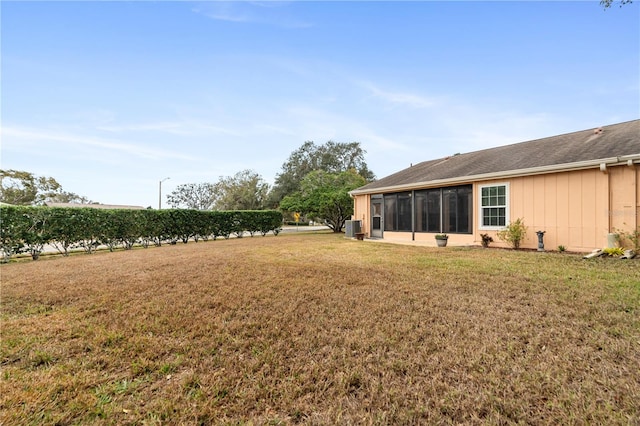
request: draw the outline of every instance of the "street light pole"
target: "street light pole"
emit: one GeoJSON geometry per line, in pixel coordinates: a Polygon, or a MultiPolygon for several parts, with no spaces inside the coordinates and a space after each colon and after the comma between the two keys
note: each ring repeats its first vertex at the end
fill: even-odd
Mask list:
{"type": "Polygon", "coordinates": [[[161,207],[162,203],[162,182],[166,181],[167,180],[171,178],[169,177],[167,177],[159,181],[159,201],[158,208],[159,210],[163,207],[161,207]]]}

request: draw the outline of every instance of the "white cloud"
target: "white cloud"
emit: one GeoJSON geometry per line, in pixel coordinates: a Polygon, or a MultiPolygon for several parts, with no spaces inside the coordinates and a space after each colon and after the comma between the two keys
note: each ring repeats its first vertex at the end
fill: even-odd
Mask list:
{"type": "Polygon", "coordinates": [[[439,124],[438,133],[445,135],[441,140],[442,144],[457,152],[470,152],[534,139],[564,133],[554,127],[554,120],[548,114],[515,110],[508,112],[501,108],[496,110],[484,105],[478,105],[470,104],[449,105],[446,109],[447,113],[439,113],[437,119],[439,124]]]}
{"type": "Polygon", "coordinates": [[[353,115],[349,116],[336,112],[305,106],[290,107],[285,114],[297,125],[291,131],[295,134],[304,135],[304,140],[312,140],[318,143],[323,143],[329,140],[333,140],[337,142],[347,142],[358,141],[370,154],[379,152],[392,151],[409,151],[410,147],[406,144],[384,134],[387,127],[383,124],[369,118],[353,115]]]}
{"type": "Polygon", "coordinates": [[[286,28],[306,28],[313,27],[312,23],[301,20],[284,12],[284,7],[293,2],[268,1],[266,2],[242,1],[211,1],[213,2],[202,3],[191,9],[195,13],[202,15],[215,20],[237,23],[255,23],[271,25],[286,28]]]}
{"type": "Polygon", "coordinates": [[[97,126],[96,129],[104,131],[116,133],[127,132],[159,132],[182,136],[207,134],[212,133],[238,136],[239,132],[225,128],[208,124],[193,120],[187,120],[183,121],[154,122],[120,125],[97,126]]]}
{"type": "Polygon", "coordinates": [[[365,82],[361,82],[358,84],[368,90],[371,96],[392,104],[409,106],[415,108],[427,108],[432,107],[436,104],[435,99],[428,98],[415,93],[395,92],[384,90],[371,83],[365,82]]]}
{"type": "Polygon", "coordinates": [[[257,18],[254,16],[248,16],[245,11],[240,11],[238,7],[232,3],[226,2],[213,2],[204,6],[193,8],[192,11],[210,18],[216,20],[241,23],[250,22],[255,22],[257,18]]]}
{"type": "Polygon", "coordinates": [[[269,134],[273,134],[273,133],[282,135],[291,136],[295,136],[296,134],[291,128],[284,126],[280,126],[269,124],[257,124],[255,127],[257,133],[263,134],[265,133],[269,134]]]}
{"type": "MultiPolygon", "coordinates": [[[[43,142],[53,142],[60,143],[77,147],[88,147],[97,148],[102,151],[124,154],[146,160],[175,159],[197,161],[196,157],[186,155],[180,152],[145,146],[144,144],[135,142],[110,139],[98,138],[91,136],[87,136],[68,133],[62,133],[54,131],[42,129],[36,129],[2,126],[3,149],[11,150],[16,148],[19,149],[21,144],[27,143],[33,145],[39,145],[43,142]]],[[[96,153],[95,159],[101,159],[101,153],[96,153]]]]}

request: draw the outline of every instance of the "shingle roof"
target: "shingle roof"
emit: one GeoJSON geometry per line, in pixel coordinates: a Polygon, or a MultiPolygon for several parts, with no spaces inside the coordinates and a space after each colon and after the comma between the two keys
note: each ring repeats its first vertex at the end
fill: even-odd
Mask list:
{"type": "Polygon", "coordinates": [[[640,119],[617,124],[524,142],[452,156],[435,160],[425,161],[354,190],[352,193],[369,193],[375,190],[413,185],[418,183],[426,185],[430,182],[484,175],[495,173],[533,169],[558,165],[565,165],[631,155],[640,155],[640,119]]]}

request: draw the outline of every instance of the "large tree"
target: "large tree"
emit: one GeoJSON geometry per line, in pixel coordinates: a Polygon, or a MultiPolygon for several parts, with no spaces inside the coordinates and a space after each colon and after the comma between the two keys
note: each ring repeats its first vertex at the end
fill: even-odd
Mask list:
{"type": "Polygon", "coordinates": [[[250,170],[243,170],[230,177],[220,177],[217,183],[192,183],[179,185],[167,198],[168,204],[174,208],[184,208],[200,210],[259,210],[264,208],[269,189],[269,186],[260,175],[250,170]]]}
{"type": "Polygon", "coordinates": [[[59,193],[57,193],[50,197],[47,201],[58,203],[65,203],[86,204],[98,204],[85,197],[72,192],[62,191],[59,193]]]}
{"type": "Polygon", "coordinates": [[[348,192],[365,184],[366,180],[353,169],[336,173],[331,173],[320,170],[313,171],[305,176],[301,181],[300,190],[283,198],[279,206],[284,210],[299,212],[306,215],[322,219],[335,233],[340,232],[353,213],[353,200],[348,192]]]}
{"type": "Polygon", "coordinates": [[[276,207],[285,196],[298,192],[302,179],[312,171],[320,170],[330,173],[338,173],[353,169],[368,182],[375,180],[375,175],[368,167],[364,158],[365,152],[358,142],[344,143],[329,141],[322,145],[317,145],[311,141],[307,141],[299,148],[293,152],[282,166],[282,170],[276,177],[274,186],[269,197],[269,204],[276,207]]]}
{"type": "Polygon", "coordinates": [[[218,198],[219,194],[218,189],[215,184],[209,183],[191,183],[178,185],[175,190],[170,193],[167,197],[167,201],[170,206],[174,208],[184,208],[200,210],[209,210],[213,208],[218,198]]]}
{"type": "Polygon", "coordinates": [[[37,176],[30,172],[14,170],[0,170],[0,201],[8,204],[19,205],[41,205],[47,202],[69,202],[86,204],[92,202],[83,196],[70,192],[64,191],[61,186],[54,178],[50,177],[37,176]]]}
{"type": "Polygon", "coordinates": [[[613,0],[601,0],[600,3],[605,9],[611,7],[614,3],[618,2],[620,7],[621,7],[626,4],[629,4],[633,2],[633,0],[617,0],[619,1],[613,0]]]}
{"type": "Polygon", "coordinates": [[[215,206],[216,210],[259,210],[264,209],[269,190],[269,186],[258,173],[251,170],[243,170],[230,177],[221,177],[216,186],[219,196],[216,201],[215,206]]]}

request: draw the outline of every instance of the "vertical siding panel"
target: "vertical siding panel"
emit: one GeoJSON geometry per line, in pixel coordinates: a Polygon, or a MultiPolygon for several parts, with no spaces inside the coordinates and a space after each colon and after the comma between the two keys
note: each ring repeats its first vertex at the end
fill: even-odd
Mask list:
{"type": "Polygon", "coordinates": [[[556,178],[556,205],[557,209],[556,216],[556,245],[562,245],[569,248],[569,226],[570,222],[569,217],[569,173],[559,173],[556,178]]]}
{"type": "Polygon", "coordinates": [[[353,220],[353,217],[357,217],[360,207],[360,198],[361,200],[362,196],[357,196],[353,198],[354,206],[354,212],[352,218],[353,220]]]}
{"type": "MultiPolygon", "coordinates": [[[[524,196],[522,213],[518,217],[524,218],[524,223],[531,226],[534,219],[534,186],[532,177],[523,177],[523,194],[524,196]]],[[[517,219],[516,217],[511,219],[517,219]]]]}
{"type": "Polygon", "coordinates": [[[638,167],[634,165],[632,166],[625,166],[629,186],[628,193],[630,198],[629,201],[629,208],[627,218],[627,230],[630,231],[637,229],[638,225],[638,207],[640,204],[640,200],[637,195],[638,189],[637,171],[638,167]]]}
{"type": "Polygon", "coordinates": [[[359,214],[359,216],[355,218],[362,220],[362,225],[361,232],[364,232],[368,236],[370,236],[370,223],[371,209],[370,205],[371,205],[370,201],[371,195],[367,195],[363,198],[359,214]]]}
{"type": "Polygon", "coordinates": [[[546,224],[545,221],[545,210],[549,207],[546,203],[545,175],[532,176],[533,190],[533,214],[531,224],[531,232],[532,230],[534,240],[537,241],[537,237],[534,233],[540,230],[544,230],[546,224]]]}
{"type": "Polygon", "coordinates": [[[630,231],[635,228],[637,211],[637,207],[636,194],[637,190],[636,185],[636,174],[635,167],[625,166],[612,167],[609,169],[611,189],[611,224],[612,230],[623,230],[630,231]]]}
{"type": "Polygon", "coordinates": [[[536,238],[535,233],[536,229],[534,224],[535,220],[535,199],[536,191],[534,177],[523,177],[523,194],[524,196],[522,213],[518,216],[511,219],[514,220],[521,217],[528,228],[527,234],[522,242],[522,247],[531,247],[532,242],[536,238]]]}
{"type": "Polygon", "coordinates": [[[363,200],[364,202],[361,208],[360,219],[363,220],[362,227],[362,231],[368,236],[370,236],[370,232],[371,226],[370,222],[371,212],[371,195],[366,195],[363,200]]]}
{"type": "Polygon", "coordinates": [[[581,227],[581,233],[582,239],[580,247],[592,247],[596,245],[596,224],[597,196],[596,178],[593,170],[581,171],[582,198],[581,213],[582,220],[581,227]]]}
{"type": "MultiPolygon", "coordinates": [[[[524,207],[524,203],[525,197],[524,193],[523,178],[513,178],[508,181],[509,183],[509,220],[513,221],[519,217],[521,218],[524,207]]],[[[494,238],[495,244],[504,247],[508,246],[498,238],[494,238]]]]}
{"type": "Polygon", "coordinates": [[[581,230],[582,226],[582,177],[580,172],[569,173],[568,198],[568,218],[569,246],[573,248],[578,248],[582,246],[581,230]]]}
{"type": "Polygon", "coordinates": [[[369,217],[370,195],[360,195],[355,197],[354,202],[354,213],[352,216],[352,220],[363,220],[362,226],[363,232],[369,234],[369,217]]]}
{"type": "Polygon", "coordinates": [[[515,220],[516,218],[521,216],[524,208],[524,199],[523,178],[515,178],[510,181],[510,201],[509,210],[510,220],[515,220]]]}
{"type": "Polygon", "coordinates": [[[635,176],[634,181],[636,188],[636,211],[634,225],[634,229],[640,228],[640,168],[637,164],[633,166],[635,172],[635,176]]]}
{"type": "Polygon", "coordinates": [[[557,188],[558,174],[544,175],[544,229],[542,230],[546,231],[545,238],[545,246],[549,249],[555,249],[559,245],[558,240],[558,223],[557,188]]]}

